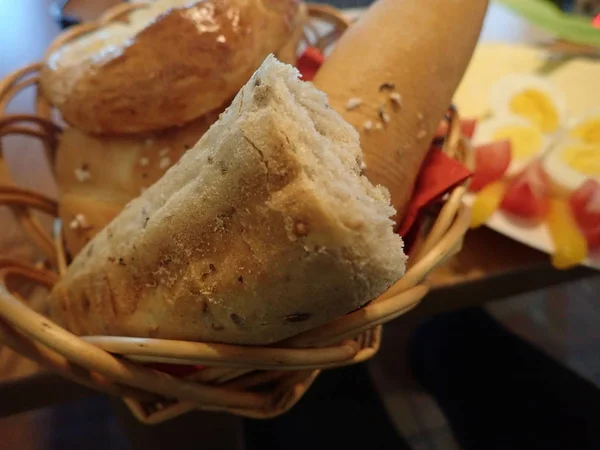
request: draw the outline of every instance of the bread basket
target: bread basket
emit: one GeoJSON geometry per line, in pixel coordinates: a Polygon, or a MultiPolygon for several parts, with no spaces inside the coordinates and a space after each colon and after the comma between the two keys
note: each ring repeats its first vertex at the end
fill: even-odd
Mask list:
{"type": "MultiPolygon", "coordinates": [[[[358,363],[371,358],[379,348],[382,324],[400,316],[416,306],[429,291],[425,281],[428,273],[459,250],[469,223],[469,212],[461,200],[466,190],[466,183],[455,188],[447,197],[442,206],[426,218],[425,225],[414,249],[406,275],[379,298],[358,310],[322,326],[268,347],[253,347],[167,340],[101,336],[80,338],[61,328],[43,315],[44,301],[25,298],[15,286],[14,280],[25,280],[48,290],[66,270],[67,259],[63,245],[56,201],[40,193],[19,187],[10,180],[0,186],[0,204],[8,206],[25,232],[48,259],[42,266],[13,259],[0,258],[0,344],[10,348],[46,368],[74,381],[123,398],[135,416],[144,423],[159,423],[194,409],[225,411],[245,417],[268,418],[282,414],[295,404],[323,369],[358,363]],[[33,212],[43,213],[54,219],[53,233],[49,235],[33,212]],[[157,363],[166,363],[187,369],[176,376],[157,369],[157,363]],[[186,370],[202,364],[202,370],[186,370]]],[[[38,90],[38,72],[41,65],[37,63],[17,71],[0,82],[0,139],[10,135],[27,135],[41,140],[51,164],[61,126],[54,118],[52,108],[38,90]],[[29,87],[35,89],[35,114],[6,115],[4,111],[14,96],[29,87]]],[[[351,23],[334,8],[321,5],[308,5],[310,21],[306,25],[303,45],[307,44],[325,51],[351,23]]],[[[451,109],[448,116],[449,125],[443,151],[470,167],[473,163],[472,149],[467,139],[462,136],[456,111],[451,109]]],[[[97,21],[74,27],[62,34],[51,46],[56,47],[68,39],[117,19],[139,5],[123,3],[112,8],[97,21]]]]}

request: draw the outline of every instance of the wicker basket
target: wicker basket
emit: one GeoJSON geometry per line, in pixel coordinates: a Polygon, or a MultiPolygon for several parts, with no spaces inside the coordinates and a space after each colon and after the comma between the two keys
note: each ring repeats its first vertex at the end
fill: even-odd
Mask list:
{"type": "MultiPolygon", "coordinates": [[[[71,380],[123,398],[138,419],[146,423],[158,423],[194,409],[226,411],[246,417],[267,418],[282,414],[298,401],[322,369],[358,363],[367,360],[377,352],[381,337],[381,325],[413,309],[428,292],[424,279],[430,271],[459,250],[469,223],[469,213],[461,200],[467,185],[456,187],[443,204],[429,220],[413,254],[406,275],[383,295],[359,310],[319,327],[272,346],[256,347],[167,340],[101,336],[77,337],[52,322],[41,313],[44,305],[25,300],[13,287],[12,278],[24,279],[49,289],[66,270],[66,258],[61,234],[56,201],[36,192],[21,188],[11,182],[0,186],[0,204],[8,205],[22,227],[49,260],[44,268],[25,262],[0,258],[0,343],[71,380]],[[148,367],[147,362],[193,365],[200,364],[206,367],[185,377],[175,377],[148,367]],[[53,236],[49,235],[34,215],[34,210],[55,217],[53,236]]],[[[52,109],[38,89],[38,71],[41,65],[37,63],[21,69],[0,82],[0,138],[10,135],[29,135],[42,141],[51,164],[61,127],[53,122],[52,109]],[[28,86],[36,89],[35,115],[5,115],[4,111],[13,97],[28,86]]],[[[321,5],[308,5],[310,22],[305,27],[304,43],[325,50],[350,24],[336,9],[321,5]]],[[[449,113],[449,132],[442,151],[472,166],[472,150],[468,141],[461,135],[456,110],[449,113]]],[[[63,34],[52,44],[53,48],[74,37],[120,17],[137,5],[121,4],[111,9],[96,22],[73,27],[63,34]]]]}

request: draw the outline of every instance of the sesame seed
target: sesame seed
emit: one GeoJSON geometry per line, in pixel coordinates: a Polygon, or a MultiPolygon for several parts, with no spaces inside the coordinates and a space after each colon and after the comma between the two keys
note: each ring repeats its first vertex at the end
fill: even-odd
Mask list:
{"type": "Polygon", "coordinates": [[[69,227],[72,229],[79,229],[84,228],[88,225],[87,224],[86,218],[84,214],[79,213],[74,216],[74,217],[72,221],[70,222],[69,227]]]}
{"type": "Polygon", "coordinates": [[[159,156],[165,156],[169,153],[170,149],[170,148],[166,147],[168,148],[164,148],[159,151],[159,156]]]}
{"type": "Polygon", "coordinates": [[[83,182],[87,181],[91,179],[91,174],[87,168],[87,165],[83,165],[80,167],[75,169],[74,172],[76,178],[79,182],[83,182]]]}
{"type": "Polygon", "coordinates": [[[139,161],[141,166],[148,166],[149,164],[149,159],[147,157],[143,157],[139,159],[141,160],[139,161]]]}
{"type": "Polygon", "coordinates": [[[381,106],[378,111],[378,114],[380,118],[383,123],[389,123],[390,121],[390,117],[388,113],[386,113],[383,106],[381,106]]]}
{"type": "Polygon", "coordinates": [[[380,85],[379,90],[381,92],[387,90],[391,90],[395,89],[395,84],[390,82],[385,82],[380,85]]]}
{"type": "Polygon", "coordinates": [[[364,130],[368,131],[372,129],[373,127],[373,122],[370,120],[368,120],[364,122],[363,126],[364,130]]]}
{"type": "Polygon", "coordinates": [[[217,37],[216,41],[220,43],[225,43],[226,41],[226,37],[222,34],[217,37]]]}
{"type": "Polygon", "coordinates": [[[293,226],[293,233],[297,236],[307,236],[309,233],[309,225],[306,223],[302,221],[296,221],[293,226]]]}
{"type": "Polygon", "coordinates": [[[399,107],[400,106],[402,105],[402,99],[401,95],[397,92],[392,92],[389,97],[392,103],[399,107]]]}
{"type": "Polygon", "coordinates": [[[424,119],[424,115],[423,114],[419,112],[418,114],[417,112],[417,119],[421,121],[424,119]]]}
{"type": "Polygon", "coordinates": [[[171,164],[171,160],[170,158],[165,156],[160,159],[159,166],[160,169],[164,169],[168,168],[171,164]]]}
{"type": "Polygon", "coordinates": [[[419,139],[423,139],[426,135],[427,134],[425,130],[422,129],[418,132],[417,137],[419,139]]]}
{"type": "Polygon", "coordinates": [[[346,110],[350,111],[351,110],[358,108],[362,103],[362,99],[358,98],[350,98],[347,103],[346,106],[346,110]]]}
{"type": "Polygon", "coordinates": [[[377,130],[381,130],[383,129],[383,125],[381,123],[377,123],[376,125],[375,123],[375,129],[377,130]]]}

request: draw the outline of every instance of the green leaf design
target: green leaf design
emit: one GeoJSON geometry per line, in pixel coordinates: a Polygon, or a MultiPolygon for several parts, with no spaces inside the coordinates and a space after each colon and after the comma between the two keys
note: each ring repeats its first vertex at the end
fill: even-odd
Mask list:
{"type": "Polygon", "coordinates": [[[558,37],[564,40],[579,44],[600,47],[600,30],[592,26],[591,19],[571,14],[564,13],[555,5],[547,0],[498,0],[498,2],[509,7],[533,23],[556,35],[558,37]]]}

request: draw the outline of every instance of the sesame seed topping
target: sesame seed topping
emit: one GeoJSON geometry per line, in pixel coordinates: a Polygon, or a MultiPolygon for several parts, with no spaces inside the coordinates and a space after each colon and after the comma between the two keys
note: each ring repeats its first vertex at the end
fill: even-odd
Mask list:
{"type": "Polygon", "coordinates": [[[363,126],[364,130],[368,131],[372,129],[373,127],[373,122],[370,120],[368,120],[364,122],[363,126]]]}
{"type": "Polygon", "coordinates": [[[417,112],[417,119],[421,121],[424,119],[424,115],[423,114],[419,112],[418,114],[417,112]]]}
{"type": "Polygon", "coordinates": [[[346,106],[346,110],[350,111],[351,110],[358,108],[362,103],[362,99],[358,98],[350,98],[347,103],[346,106]]]}
{"type": "Polygon", "coordinates": [[[147,157],[143,157],[139,159],[141,160],[139,161],[141,166],[148,166],[149,164],[149,159],[147,157]]]}
{"type": "Polygon", "coordinates": [[[392,103],[398,107],[402,105],[402,99],[401,95],[397,92],[392,92],[389,97],[392,103]]]}
{"type": "Polygon", "coordinates": [[[85,164],[80,167],[75,169],[74,172],[76,178],[79,182],[83,182],[87,181],[91,179],[91,174],[88,169],[86,164],[85,166],[85,164]]]}
{"type": "Polygon", "coordinates": [[[220,43],[225,43],[226,41],[226,37],[222,34],[217,37],[216,41],[220,43]]]}
{"type": "Polygon", "coordinates": [[[383,123],[389,123],[390,121],[390,117],[388,113],[386,113],[383,106],[381,106],[378,110],[378,114],[380,118],[383,123]]]}
{"type": "Polygon", "coordinates": [[[165,156],[169,153],[170,149],[170,148],[166,147],[168,148],[164,148],[159,151],[159,156],[165,156]]]}
{"type": "Polygon", "coordinates": [[[169,157],[165,156],[160,159],[159,166],[160,169],[164,169],[168,168],[171,164],[171,160],[169,157]]]}
{"type": "Polygon", "coordinates": [[[377,130],[381,130],[383,129],[383,125],[381,123],[377,123],[376,125],[375,123],[375,129],[377,130]]]}
{"type": "Polygon", "coordinates": [[[425,130],[423,129],[422,129],[418,132],[417,137],[419,139],[423,139],[426,135],[427,134],[425,130]]]}

